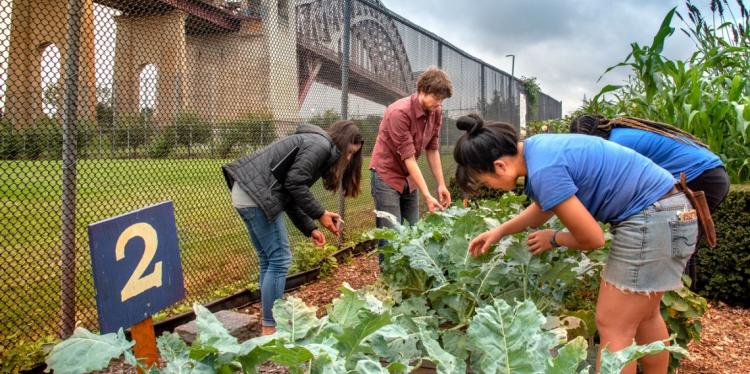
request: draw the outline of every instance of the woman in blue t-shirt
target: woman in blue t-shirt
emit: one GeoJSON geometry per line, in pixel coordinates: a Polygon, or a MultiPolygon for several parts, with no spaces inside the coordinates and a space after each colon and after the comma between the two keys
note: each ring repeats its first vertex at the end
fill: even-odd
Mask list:
{"type": "MultiPolygon", "coordinates": [[[[516,217],[474,238],[469,244],[469,254],[477,256],[486,252],[504,236],[540,226],[555,214],[568,230],[538,230],[527,236],[528,249],[535,255],[559,246],[592,251],[605,245],[604,235],[597,221],[611,223],[612,242],[608,260],[603,272],[596,309],[596,321],[602,346],[616,352],[628,346],[635,340],[641,344],[667,339],[669,335],[660,313],[660,301],[664,292],[682,287],[681,274],[690,255],[694,252],[698,229],[694,211],[684,194],[676,191],[673,176],[645,157],[629,149],[599,138],[581,135],[537,135],[520,142],[515,131],[510,125],[496,122],[485,125],[478,115],[458,118],[457,126],[466,132],[455,146],[454,157],[458,165],[456,175],[463,190],[471,191],[480,185],[507,191],[513,190],[519,177],[526,177],[525,192],[534,202],[516,217]]],[[[666,373],[668,365],[668,353],[641,358],[641,364],[645,373],[666,373]]],[[[635,373],[635,364],[630,364],[623,373],[635,373]]]]}
{"type": "MultiPolygon", "coordinates": [[[[610,119],[597,115],[586,114],[577,117],[570,123],[570,132],[597,136],[611,141],[633,150],[647,157],[671,173],[678,180],[681,173],[685,173],[688,187],[695,191],[704,191],[710,212],[715,212],[728,193],[730,185],[729,177],[720,158],[709,150],[708,146],[692,135],[670,125],[633,117],[622,117],[610,119]]],[[[691,287],[697,287],[697,269],[695,265],[695,258],[691,257],[686,269],[692,280],[691,287]]]]}
{"type": "Polygon", "coordinates": [[[730,184],[729,177],[720,158],[709,150],[708,146],[692,135],[670,125],[633,117],[621,117],[613,119],[608,119],[602,116],[586,114],[577,117],[570,123],[570,132],[597,136],[614,142],[631,149],[647,157],[671,173],[678,180],[681,173],[685,173],[688,187],[696,191],[704,191],[710,212],[714,212],[727,195],[730,184]]]}

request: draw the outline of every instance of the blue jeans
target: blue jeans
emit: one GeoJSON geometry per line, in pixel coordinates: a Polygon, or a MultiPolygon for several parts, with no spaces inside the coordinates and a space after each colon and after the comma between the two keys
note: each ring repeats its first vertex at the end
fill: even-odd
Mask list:
{"type": "Polygon", "coordinates": [[[261,300],[263,317],[262,326],[276,326],[272,312],[272,308],[275,301],[283,296],[286,278],[291,260],[291,254],[286,227],[284,222],[283,215],[279,215],[272,221],[268,221],[262,209],[254,207],[236,209],[247,227],[252,242],[255,248],[259,262],[260,272],[259,280],[261,293],[261,300]]]}
{"type": "MultiPolygon", "coordinates": [[[[409,192],[408,185],[405,180],[402,191],[395,190],[381,179],[375,170],[371,170],[371,191],[375,205],[375,209],[379,211],[384,211],[394,215],[399,223],[403,224],[404,219],[408,221],[410,225],[414,225],[419,218],[419,198],[418,191],[409,192]]],[[[389,221],[383,218],[376,218],[376,226],[379,228],[388,227],[392,227],[389,221]]],[[[380,240],[377,246],[382,247],[388,243],[384,240],[380,240]]],[[[382,254],[380,259],[382,263],[382,254]]]]}

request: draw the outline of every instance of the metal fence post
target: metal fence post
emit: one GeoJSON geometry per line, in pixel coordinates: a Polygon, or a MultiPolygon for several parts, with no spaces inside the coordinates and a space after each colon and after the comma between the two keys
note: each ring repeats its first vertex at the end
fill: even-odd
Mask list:
{"type": "Polygon", "coordinates": [[[441,69],[443,69],[443,45],[442,41],[438,40],[438,49],[437,54],[438,52],[437,61],[437,67],[441,69]]]}
{"type": "Polygon", "coordinates": [[[477,109],[479,109],[482,115],[482,119],[487,117],[486,108],[487,104],[486,97],[486,84],[485,65],[480,63],[480,93],[481,107],[477,109]]]}
{"type": "MultiPolygon", "coordinates": [[[[343,13],[343,25],[341,67],[341,119],[348,119],[348,105],[349,83],[350,42],[351,12],[352,5],[351,0],[344,0],[343,13]]],[[[345,193],[340,179],[338,193],[338,212],[344,222],[346,205],[345,200],[345,193]]],[[[340,229],[337,244],[340,249],[345,238],[344,237],[344,227],[342,223],[340,229]]]]}
{"type": "Polygon", "coordinates": [[[66,80],[64,94],[63,131],[62,167],[61,268],[61,337],[65,338],[71,335],[75,326],[76,254],[75,230],[76,216],[76,138],[78,115],[78,88],[80,32],[82,9],[81,0],[69,0],[68,4],[65,67],[66,80]]]}

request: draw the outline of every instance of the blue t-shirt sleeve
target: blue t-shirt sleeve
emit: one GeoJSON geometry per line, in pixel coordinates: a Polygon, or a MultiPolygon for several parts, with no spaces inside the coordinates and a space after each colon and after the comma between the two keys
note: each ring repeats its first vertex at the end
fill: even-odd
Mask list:
{"type": "Polygon", "coordinates": [[[530,178],[531,189],[533,193],[532,198],[536,200],[541,207],[543,211],[548,211],[578,192],[578,188],[574,183],[570,174],[565,167],[558,165],[550,165],[536,172],[530,178]]]}

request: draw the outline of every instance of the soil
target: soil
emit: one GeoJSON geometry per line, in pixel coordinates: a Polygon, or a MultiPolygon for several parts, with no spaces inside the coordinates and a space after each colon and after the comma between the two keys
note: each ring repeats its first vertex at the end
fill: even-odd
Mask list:
{"type": "MultiPolygon", "coordinates": [[[[750,373],[750,325],[750,309],[729,306],[722,303],[711,303],[707,312],[702,319],[703,328],[701,341],[693,343],[688,347],[691,355],[682,362],[677,374],[701,374],[708,373],[745,374],[750,373]]],[[[300,298],[308,304],[317,306],[319,315],[324,313],[324,306],[332,301],[339,293],[338,289],[343,282],[348,282],[354,289],[377,282],[379,272],[377,256],[371,253],[353,259],[348,263],[339,266],[330,276],[291,292],[290,294],[300,298]]],[[[135,372],[118,361],[114,361],[107,370],[99,373],[116,373],[135,372]]],[[[260,369],[260,373],[273,374],[289,373],[284,368],[271,364],[265,364],[260,369]]],[[[258,303],[239,310],[239,311],[257,315],[261,314],[258,303]]]]}
{"type": "Polygon", "coordinates": [[[722,303],[711,303],[707,312],[702,318],[702,326],[701,341],[690,344],[688,348],[690,356],[682,361],[678,374],[697,373],[750,373],[750,309],[729,306],[722,303]]]}

